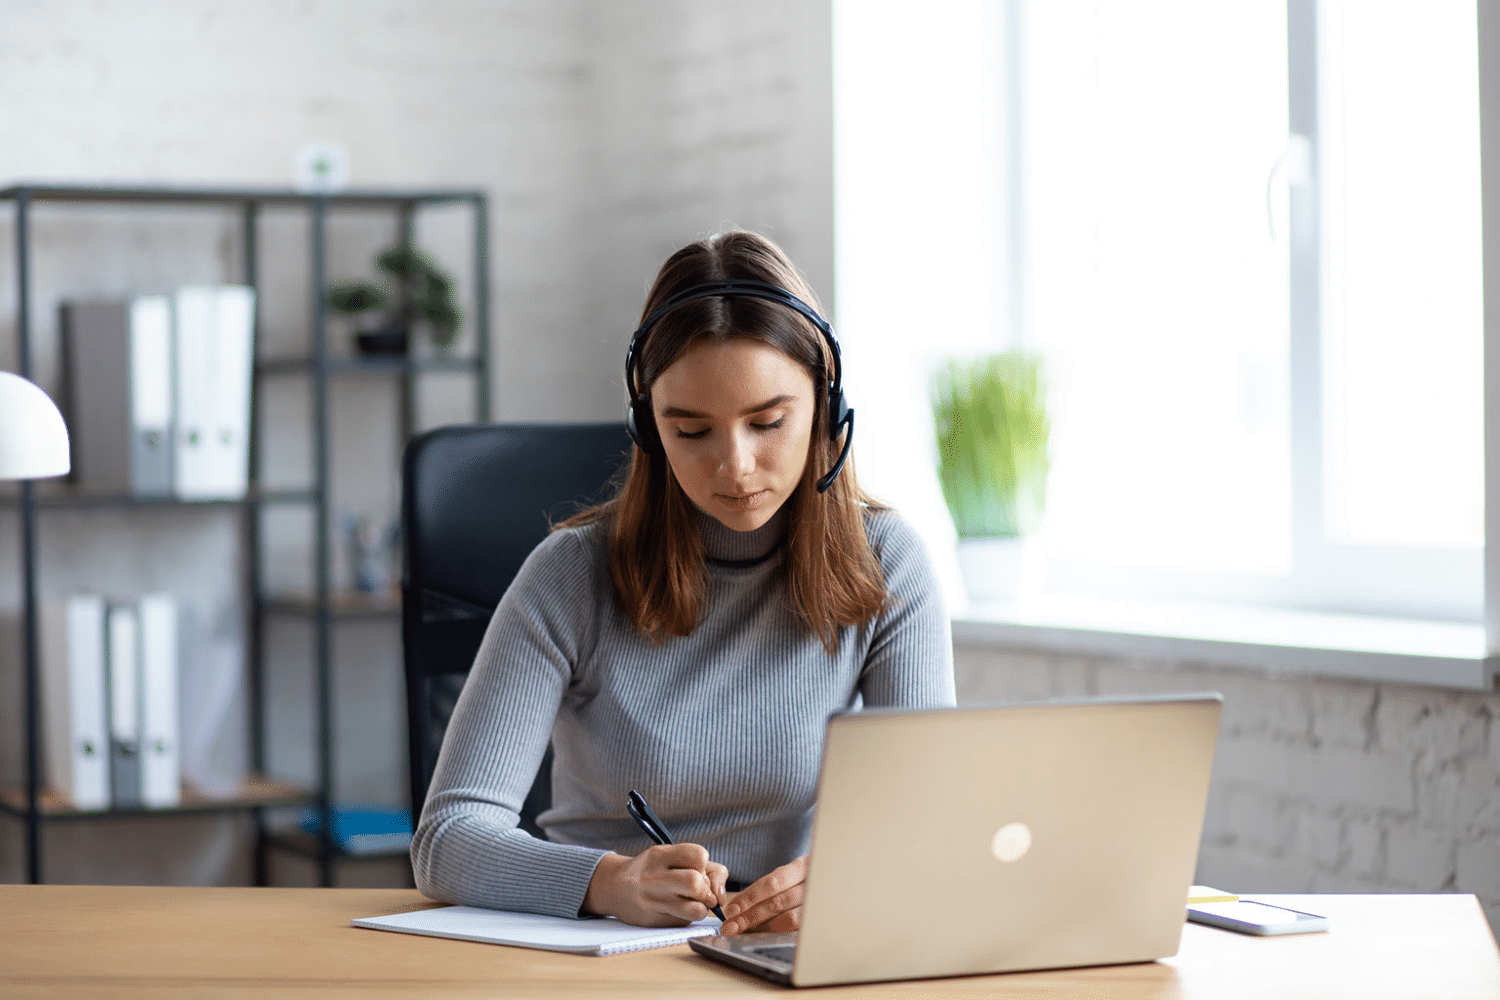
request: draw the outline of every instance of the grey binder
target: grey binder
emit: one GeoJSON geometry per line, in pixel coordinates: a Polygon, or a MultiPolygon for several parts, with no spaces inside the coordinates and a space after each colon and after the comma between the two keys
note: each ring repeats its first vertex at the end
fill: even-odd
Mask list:
{"type": "Polygon", "coordinates": [[[106,638],[111,801],[114,809],[140,808],[142,804],[140,733],[140,671],[138,617],[134,606],[111,606],[108,612],[106,638]]]}
{"type": "Polygon", "coordinates": [[[169,495],[172,490],[172,327],[170,302],[165,296],[148,296],[130,300],[64,303],[61,310],[74,481],[89,490],[147,495],[169,495]]]}

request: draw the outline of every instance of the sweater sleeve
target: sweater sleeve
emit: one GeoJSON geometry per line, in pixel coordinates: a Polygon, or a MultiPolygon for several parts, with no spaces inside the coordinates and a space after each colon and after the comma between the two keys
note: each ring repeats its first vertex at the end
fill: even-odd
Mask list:
{"type": "Polygon", "coordinates": [[[936,575],[921,537],[894,512],[884,511],[871,515],[867,521],[870,540],[886,578],[888,605],[875,621],[858,685],[866,707],[932,708],[953,706],[955,702],[951,624],[936,575]]]}
{"type": "Polygon", "coordinates": [[[605,851],[539,840],[518,827],[519,811],[546,750],[559,706],[581,654],[592,643],[595,626],[596,555],[585,530],[554,532],[528,557],[495,611],[450,720],[410,851],[416,887],[430,898],[455,903],[576,918],[596,866],[605,851]]]}

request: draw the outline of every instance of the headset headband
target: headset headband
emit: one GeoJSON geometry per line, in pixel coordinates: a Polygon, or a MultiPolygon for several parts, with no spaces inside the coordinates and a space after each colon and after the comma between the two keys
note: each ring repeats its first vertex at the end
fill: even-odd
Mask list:
{"type": "Polygon", "coordinates": [[[646,316],[631,338],[625,361],[625,377],[629,398],[626,423],[629,434],[638,446],[649,453],[663,452],[653,415],[637,388],[642,348],[650,332],[666,313],[686,302],[709,297],[753,297],[780,304],[801,314],[819,331],[828,346],[832,361],[832,373],[824,387],[829,416],[829,440],[837,440],[847,427],[845,443],[832,469],[817,480],[817,492],[824,493],[829,489],[846,462],[852,443],[854,413],[845,400],[842,388],[841,354],[835,334],[828,322],[806,303],[786,289],[767,283],[746,279],[724,279],[701,283],[680,291],[646,316]]]}

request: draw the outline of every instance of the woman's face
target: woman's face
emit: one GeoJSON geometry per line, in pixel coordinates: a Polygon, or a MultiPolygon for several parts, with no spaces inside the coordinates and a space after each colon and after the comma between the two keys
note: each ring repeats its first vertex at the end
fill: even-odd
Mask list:
{"type": "Polygon", "coordinates": [[[653,410],[668,461],[680,485],[695,505],[732,530],[749,531],[764,525],[796,489],[806,464],[814,413],[814,382],[801,365],[775,348],[758,341],[737,338],[718,343],[703,341],[688,349],[660,374],[651,388],[653,410]]]}

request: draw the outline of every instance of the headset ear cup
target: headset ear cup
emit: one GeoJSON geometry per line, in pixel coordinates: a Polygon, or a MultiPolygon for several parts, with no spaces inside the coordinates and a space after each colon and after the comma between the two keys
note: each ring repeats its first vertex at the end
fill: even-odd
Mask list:
{"type": "Polygon", "coordinates": [[[849,409],[845,396],[842,389],[830,388],[827,400],[827,412],[829,416],[828,432],[830,440],[836,440],[841,436],[849,409]]]}
{"type": "Polygon", "coordinates": [[[648,453],[660,453],[662,449],[659,436],[656,431],[654,416],[651,412],[649,400],[639,398],[631,401],[627,409],[626,422],[627,432],[637,446],[648,453]]]}
{"type": "Polygon", "coordinates": [[[636,425],[635,410],[633,404],[627,406],[627,411],[625,419],[625,427],[630,438],[639,449],[646,450],[636,425]]]}

